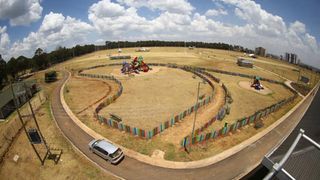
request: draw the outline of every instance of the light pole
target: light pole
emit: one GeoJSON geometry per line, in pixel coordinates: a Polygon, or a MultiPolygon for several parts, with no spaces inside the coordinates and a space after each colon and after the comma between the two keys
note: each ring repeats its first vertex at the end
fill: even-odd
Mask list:
{"type": "MultiPolygon", "coordinates": [[[[200,82],[198,82],[197,93],[196,99],[195,112],[193,126],[192,130],[191,141],[190,143],[192,143],[192,140],[194,136],[195,125],[197,113],[198,107],[197,103],[198,105],[199,97],[200,85],[201,83],[206,84],[206,82],[204,81],[200,82]]],[[[191,145],[190,148],[191,150],[191,145]]]]}

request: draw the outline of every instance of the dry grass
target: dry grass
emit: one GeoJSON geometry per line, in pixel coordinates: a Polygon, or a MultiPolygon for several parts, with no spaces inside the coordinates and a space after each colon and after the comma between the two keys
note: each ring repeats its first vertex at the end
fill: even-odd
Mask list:
{"type": "Polygon", "coordinates": [[[231,124],[239,119],[253,114],[257,111],[264,108],[276,103],[293,95],[290,91],[281,85],[271,83],[263,81],[260,83],[264,86],[271,90],[273,93],[266,95],[260,94],[256,92],[248,90],[244,88],[240,87],[238,83],[241,81],[250,81],[250,79],[246,78],[232,76],[215,73],[211,73],[215,76],[221,78],[224,83],[230,92],[233,100],[233,102],[230,107],[231,107],[230,114],[225,117],[222,121],[217,121],[211,125],[208,129],[209,132],[212,128],[219,129],[223,126],[225,122],[231,124]]]}
{"type": "MultiPolygon", "coordinates": [[[[157,72],[148,74],[146,72],[144,76],[139,76],[128,78],[120,78],[124,89],[122,95],[113,103],[102,110],[100,114],[108,118],[110,113],[117,115],[122,118],[124,124],[134,127],[142,128],[146,130],[150,130],[180,113],[194,105],[197,91],[197,83],[202,80],[199,78],[192,78],[193,74],[182,70],[163,67],[157,72]]],[[[84,73],[103,74],[108,74],[116,70],[120,71],[120,67],[105,67],[86,71],[84,73]]],[[[212,94],[212,88],[207,84],[200,85],[200,95],[205,95],[205,98],[212,94]]]]}
{"type": "MultiPolygon", "coordinates": [[[[200,159],[214,155],[246,139],[258,132],[251,127],[249,127],[234,135],[219,139],[214,142],[210,141],[204,146],[196,146],[189,155],[180,149],[179,144],[168,141],[165,132],[147,141],[119,131],[119,130],[102,126],[99,122],[94,119],[91,112],[85,112],[79,115],[81,120],[90,127],[102,135],[117,143],[144,154],[151,155],[156,148],[166,152],[165,158],[169,160],[187,161],[200,159]]],[[[283,81],[283,79],[265,70],[257,68],[250,69],[239,67],[235,64],[237,57],[243,55],[241,53],[219,50],[198,49],[192,50],[187,50],[183,48],[173,48],[152,48],[150,52],[146,52],[136,53],[134,48],[124,49],[124,54],[130,54],[131,56],[142,55],[147,63],[155,62],[166,63],[173,63],[209,67],[248,74],[257,75],[268,78],[283,81]]],[[[289,96],[288,92],[280,87],[265,83],[263,84],[275,92],[268,96],[257,94],[241,88],[236,84],[241,80],[249,80],[247,79],[237,79],[233,76],[220,75],[222,80],[231,92],[234,101],[231,108],[231,114],[226,117],[225,121],[231,121],[242,117],[249,113],[253,112],[282,98],[289,96]],[[254,101],[251,99],[257,99],[260,101],[254,101]],[[249,104],[249,106],[244,106],[243,104],[249,104]],[[246,107],[249,107],[248,112],[246,107]]],[[[62,170],[62,168],[55,168],[57,166],[51,165],[44,168],[38,165],[37,168],[45,171],[39,176],[45,178],[50,176],[43,177],[48,174],[51,166],[53,169],[51,174],[62,171],[66,173],[61,174],[62,179],[66,179],[71,172],[78,174],[80,179],[83,177],[92,178],[100,178],[106,175],[101,173],[72,151],[61,135],[57,132],[49,128],[47,136],[54,142],[63,148],[69,149],[68,155],[64,154],[62,158],[64,163],[58,166],[68,166],[67,171],[62,170]],[[64,160],[70,158],[70,164],[64,160]],[[72,171],[73,168],[77,170],[76,172],[72,171]],[[49,129],[53,134],[48,133],[49,129]],[[58,140],[54,139],[57,135],[58,140]]],[[[73,59],[64,63],[54,66],[55,69],[63,68],[72,69],[77,69],[102,64],[117,63],[123,61],[111,61],[107,59],[107,54],[115,54],[117,50],[109,50],[107,51],[100,51],[73,59]]],[[[265,69],[276,72],[284,71],[288,72],[295,68],[285,63],[263,58],[259,58],[259,60],[254,62],[257,65],[261,66],[265,69]],[[279,66],[273,66],[278,63],[282,64],[279,66]]],[[[293,107],[293,103],[268,116],[265,127],[275,121],[293,107]]],[[[44,89],[50,89],[51,84],[43,84],[43,72],[36,75],[36,78],[42,78],[41,82],[44,86],[44,89]]],[[[100,97],[95,96],[87,99],[85,104],[89,104],[95,99],[100,97]]],[[[25,166],[20,166],[29,174],[35,173],[25,166]]],[[[74,87],[79,88],[86,86],[81,83],[77,82],[74,87]]],[[[0,172],[2,173],[10,166],[3,166],[0,172]]],[[[35,158],[34,153],[29,151],[30,155],[29,159],[35,158]]],[[[171,129],[178,128],[185,123],[184,121],[171,129]]],[[[210,107],[206,107],[203,111],[199,113],[199,117],[210,107]]],[[[223,123],[215,122],[220,129],[223,123]]],[[[291,79],[295,79],[294,75],[289,75],[291,79]]],[[[51,124],[53,122],[49,121],[53,129],[57,128],[51,124]]],[[[6,162],[11,163],[12,156],[6,162]]],[[[81,98],[81,95],[77,95],[76,99],[81,98]]],[[[103,92],[103,88],[97,91],[103,92]]],[[[80,110],[84,105],[80,104],[80,110]]],[[[141,78],[148,78],[148,76],[144,76],[141,78]]],[[[146,88],[141,85],[142,90],[146,88]]],[[[182,139],[176,138],[178,142],[182,139]]],[[[201,122],[200,117],[197,121],[201,122]]],[[[193,97],[190,102],[194,101],[193,97]]],[[[12,164],[9,168],[13,168],[12,164]]],[[[85,95],[90,97],[90,94],[85,95]]],[[[299,100],[298,98],[295,103],[299,100]]]]}
{"type": "MultiPolygon", "coordinates": [[[[10,179],[84,179],[101,179],[105,178],[110,179],[117,179],[109,175],[108,175],[95,167],[83,157],[73,150],[72,146],[68,143],[57,128],[50,116],[49,107],[48,103],[42,107],[37,114],[38,122],[43,134],[46,138],[46,140],[50,146],[63,149],[63,154],[59,163],[56,166],[53,161],[47,160],[44,166],[41,165],[32,149],[24,132],[22,130],[11,147],[10,151],[7,154],[0,168],[0,173],[2,177],[10,177],[10,179]],[[20,156],[20,158],[16,164],[13,160],[13,158],[16,154],[20,156]]],[[[43,147],[36,147],[42,152],[41,155],[44,156],[43,147]]],[[[27,126],[34,126],[30,121],[27,126]]]]}
{"type": "MultiPolygon", "coordinates": [[[[111,140],[124,146],[144,154],[151,155],[154,150],[159,149],[165,152],[165,158],[171,160],[188,161],[211,156],[222,151],[215,151],[220,148],[224,149],[232,146],[235,143],[227,143],[218,144],[219,148],[210,146],[209,150],[205,149],[200,150],[190,155],[184,154],[186,153],[180,150],[180,143],[182,135],[188,135],[191,131],[193,119],[193,115],[186,117],[186,120],[165,131],[161,134],[148,141],[133,136],[115,129],[100,125],[99,122],[94,119],[90,113],[84,113],[78,117],[86,124],[93,129],[111,140]],[[182,134],[178,129],[185,129],[182,134]]],[[[134,48],[129,49],[124,49],[123,53],[133,56],[143,55],[145,62],[149,63],[153,62],[158,63],[173,63],[208,67],[247,74],[256,75],[263,77],[280,81],[285,81],[282,78],[266,70],[259,68],[248,69],[236,65],[236,58],[243,53],[218,50],[209,50],[205,49],[187,50],[183,48],[152,48],[151,52],[146,52],[140,53],[134,52],[134,48]]],[[[266,107],[292,95],[290,91],[279,85],[263,82],[263,85],[267,87],[274,92],[269,95],[263,95],[241,88],[238,84],[239,81],[247,81],[250,79],[213,73],[223,81],[230,91],[234,100],[231,106],[231,114],[221,122],[216,121],[211,128],[221,128],[225,122],[232,122],[238,119],[251,114],[260,109],[266,107]]],[[[145,96],[153,92],[158,92],[153,94],[166,95],[157,89],[147,89],[149,83],[155,84],[149,81],[155,80],[165,82],[164,79],[155,79],[145,74],[144,76],[131,78],[125,77],[118,77],[122,82],[124,86],[124,90],[129,88],[128,94],[124,93],[116,102],[103,110],[103,113],[108,114],[111,106],[113,113],[123,107],[128,107],[124,109],[132,109],[137,106],[141,108],[141,102],[145,103],[149,101],[139,99],[139,96],[145,98],[145,96]],[[138,80],[144,83],[137,84],[138,80]]],[[[123,61],[112,61],[107,59],[105,55],[110,54],[115,54],[116,50],[111,51],[103,51],[75,60],[69,61],[68,69],[76,69],[101,64],[117,63],[123,61]]],[[[207,112],[210,106],[199,111],[199,115],[197,119],[196,128],[201,126],[209,119],[208,116],[213,117],[207,112]]],[[[114,67],[105,67],[86,71],[87,73],[104,74],[115,74],[114,67]]],[[[269,65],[273,65],[279,62],[272,60],[259,59],[253,63],[263,63],[269,65]]],[[[290,69],[292,67],[287,64],[280,62],[280,68],[290,69]]],[[[114,113],[125,119],[126,114],[118,115],[124,110],[114,113]]],[[[238,143],[246,138],[239,138],[233,142],[238,143]]],[[[139,115],[141,111],[130,111],[129,114],[136,113],[139,115]]],[[[246,136],[245,134],[239,133],[240,136],[246,136]]],[[[149,96],[153,99],[158,97],[149,96]]],[[[149,105],[155,106],[153,102],[149,105]]],[[[179,98],[172,98],[174,101],[179,98]]],[[[190,102],[194,102],[193,97],[190,102]]],[[[177,97],[181,95],[178,92],[177,97]]],[[[159,86],[166,86],[161,84],[159,86]]],[[[255,132],[249,132],[254,134],[255,132]]]]}
{"type": "Polygon", "coordinates": [[[94,79],[89,79],[78,77],[72,77],[69,81],[65,88],[65,95],[66,101],[69,105],[72,111],[76,114],[82,113],[82,112],[88,108],[90,108],[90,111],[93,113],[97,103],[104,99],[111,94],[113,95],[117,91],[119,87],[118,86],[115,82],[108,80],[110,81],[102,81],[94,79]]]}
{"type": "MultiPolygon", "coordinates": [[[[259,129],[255,129],[253,125],[246,126],[244,127],[239,131],[234,134],[230,134],[227,136],[221,138],[221,137],[215,140],[210,140],[202,144],[194,145],[192,149],[191,153],[187,154],[181,150],[177,153],[180,154],[185,154],[186,158],[194,160],[198,160],[215,155],[224,151],[240,143],[245,140],[249,139],[251,137],[267,128],[270,125],[279,119],[298,103],[303,98],[299,97],[292,102],[286,105],[282,108],[276,112],[272,113],[264,118],[263,119],[264,126],[263,127],[259,129]]],[[[184,155],[180,155],[180,157],[182,156],[184,155]]]]}
{"type": "MultiPolygon", "coordinates": [[[[67,141],[56,126],[55,122],[52,119],[49,107],[49,102],[46,102],[36,113],[36,117],[43,134],[46,140],[51,147],[63,149],[61,160],[56,166],[53,161],[47,160],[44,166],[41,165],[28,140],[26,134],[22,131],[18,134],[0,166],[0,174],[2,178],[17,179],[116,179],[116,178],[102,171],[94,166],[81,155],[77,152],[73,150],[72,146],[67,141]],[[13,158],[17,153],[20,157],[17,163],[13,161],[13,158]]],[[[44,83],[44,72],[41,72],[30,78],[37,79],[41,86],[44,94],[46,94],[49,98],[57,84],[57,82],[48,84],[44,83]]],[[[36,149],[40,150],[42,157],[44,154],[44,148],[38,145],[36,149]]],[[[27,127],[34,127],[35,125],[31,120],[27,125],[27,127]]]]}

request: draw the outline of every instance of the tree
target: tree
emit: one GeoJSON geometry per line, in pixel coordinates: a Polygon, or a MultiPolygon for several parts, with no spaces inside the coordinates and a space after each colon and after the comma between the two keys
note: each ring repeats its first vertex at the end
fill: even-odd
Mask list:
{"type": "Polygon", "coordinates": [[[19,71],[18,68],[18,63],[17,58],[16,60],[13,56],[8,62],[6,68],[7,66],[7,75],[11,75],[12,78],[16,78],[17,75],[19,71]]]}
{"type": "Polygon", "coordinates": [[[6,66],[6,62],[2,57],[0,53],[0,89],[1,89],[3,82],[7,81],[7,73],[6,66]]]}
{"type": "Polygon", "coordinates": [[[49,67],[49,61],[47,53],[43,53],[45,52],[40,48],[38,48],[35,52],[35,54],[33,58],[32,58],[34,62],[35,66],[34,68],[39,70],[39,69],[41,70],[46,68],[49,67]]]}
{"type": "Polygon", "coordinates": [[[37,48],[34,55],[37,56],[39,56],[43,54],[44,52],[41,48],[37,48]]]}

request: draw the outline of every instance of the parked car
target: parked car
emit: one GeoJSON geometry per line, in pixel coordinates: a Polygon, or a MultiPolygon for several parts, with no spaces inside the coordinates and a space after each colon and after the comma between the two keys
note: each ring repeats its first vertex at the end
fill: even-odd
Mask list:
{"type": "Polygon", "coordinates": [[[106,141],[107,140],[100,139],[98,140],[92,140],[89,144],[89,149],[94,153],[113,164],[118,164],[124,157],[124,155],[121,149],[106,141]]]}

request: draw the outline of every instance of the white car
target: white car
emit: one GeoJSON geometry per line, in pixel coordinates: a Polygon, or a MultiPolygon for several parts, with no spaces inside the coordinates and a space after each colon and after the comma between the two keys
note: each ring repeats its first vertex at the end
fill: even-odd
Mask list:
{"type": "Polygon", "coordinates": [[[97,140],[92,140],[89,144],[89,150],[98,155],[104,159],[107,160],[113,164],[118,164],[124,157],[124,155],[121,149],[106,141],[104,140],[101,139],[97,140]]]}

